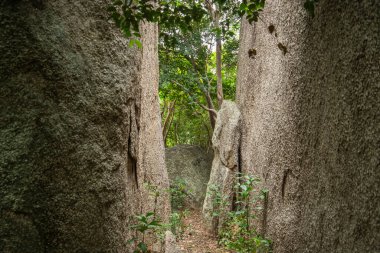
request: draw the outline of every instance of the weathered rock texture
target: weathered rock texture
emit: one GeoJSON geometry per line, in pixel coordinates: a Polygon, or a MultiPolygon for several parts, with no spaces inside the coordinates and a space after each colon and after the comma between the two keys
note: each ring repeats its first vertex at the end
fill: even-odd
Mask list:
{"type": "Polygon", "coordinates": [[[206,194],[206,189],[210,176],[213,155],[212,151],[208,151],[198,146],[190,145],[178,145],[171,148],[167,148],[165,153],[166,155],[166,159],[167,169],[170,181],[174,183],[176,179],[182,179],[187,182],[190,192],[191,200],[190,205],[195,205],[195,207],[201,207],[206,194]]]}
{"type": "Polygon", "coordinates": [[[176,239],[174,235],[171,231],[166,231],[165,236],[165,253],[180,253],[181,251],[177,245],[176,239]]]}
{"type": "Polygon", "coordinates": [[[140,124],[139,130],[138,155],[138,176],[140,184],[148,183],[156,187],[160,194],[155,208],[154,205],[155,199],[150,192],[146,191],[146,187],[141,188],[144,198],[142,199],[143,207],[142,209],[144,213],[153,211],[156,208],[157,215],[161,217],[162,221],[167,222],[171,211],[169,199],[169,194],[167,190],[169,186],[169,181],[165,163],[165,151],[162,133],[158,91],[159,80],[158,57],[158,25],[145,24],[140,27],[143,40],[143,45],[140,86],[141,90],[140,99],[141,106],[139,118],[140,124]],[[149,202],[145,197],[150,197],[149,202]]]}
{"type": "MultiPolygon", "coordinates": [[[[208,195],[207,193],[203,206],[203,215],[210,229],[216,231],[223,222],[225,218],[222,211],[222,215],[218,217],[213,217],[212,213],[215,211],[214,200],[215,195],[211,194],[213,187],[218,187],[221,195],[230,197],[230,203],[232,203],[236,174],[239,170],[238,165],[239,155],[241,114],[235,103],[230,101],[224,101],[218,114],[212,140],[214,152],[214,157],[212,165],[211,173],[207,188],[208,195]]],[[[232,205],[228,205],[224,208],[230,209],[232,205]]]]}
{"type": "Polygon", "coordinates": [[[274,252],[304,253],[309,252],[380,252],[380,199],[379,146],[380,126],[379,122],[380,46],[380,1],[373,0],[357,1],[319,1],[314,20],[303,8],[304,1],[273,1],[267,1],[262,20],[253,26],[243,21],[239,58],[237,100],[242,113],[242,139],[241,154],[242,170],[262,177],[270,193],[261,222],[261,232],[273,240],[274,252]],[[268,25],[274,25],[275,31],[270,35],[268,25]],[[287,48],[286,52],[279,49],[278,42],[287,48]]]}
{"type": "MultiPolygon", "coordinates": [[[[151,24],[144,27],[143,51],[132,49],[108,19],[106,9],[108,1],[82,1],[55,0],[51,1],[0,1],[0,155],[0,252],[53,252],[129,252],[127,242],[131,235],[128,229],[130,215],[138,213],[149,203],[142,190],[144,181],[161,182],[159,187],[167,187],[168,182],[163,159],[152,160],[164,155],[162,139],[150,137],[156,133],[160,133],[158,116],[150,117],[146,114],[158,115],[157,86],[157,49],[153,46],[157,39],[157,28],[151,24]],[[145,206],[140,205],[140,198],[144,199],[145,206]],[[151,135],[145,135],[149,128],[151,135]]],[[[160,201],[158,212],[164,216],[169,206],[168,198],[164,196],[160,201]]]]}

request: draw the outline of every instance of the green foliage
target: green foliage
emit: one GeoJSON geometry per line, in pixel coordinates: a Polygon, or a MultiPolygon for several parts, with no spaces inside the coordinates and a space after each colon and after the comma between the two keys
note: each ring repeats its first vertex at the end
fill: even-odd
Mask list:
{"type": "Polygon", "coordinates": [[[179,211],[176,211],[171,213],[169,221],[170,229],[173,234],[177,236],[176,237],[180,239],[182,238],[187,227],[184,222],[185,216],[186,218],[188,214],[188,210],[183,210],[179,211]]]}
{"type": "Polygon", "coordinates": [[[162,225],[160,220],[155,218],[155,213],[153,212],[149,212],[144,215],[136,215],[137,223],[138,224],[131,226],[131,228],[136,230],[140,232],[140,233],[144,233],[149,230],[154,230],[158,228],[162,225]]]}
{"type": "Polygon", "coordinates": [[[172,184],[171,184],[169,189],[171,198],[171,205],[173,210],[182,210],[185,206],[185,201],[188,196],[189,196],[190,190],[187,183],[184,179],[180,178],[176,178],[172,184]]]}
{"type": "MultiPolygon", "coordinates": [[[[167,44],[163,37],[161,37],[159,47],[160,71],[160,96],[162,108],[171,101],[176,101],[176,109],[174,115],[172,124],[168,134],[167,143],[169,147],[181,143],[198,145],[208,148],[211,144],[212,129],[208,112],[200,107],[199,104],[209,106],[205,97],[209,94],[214,104],[216,104],[216,97],[215,52],[213,52],[213,41],[215,37],[208,21],[204,20],[202,23],[198,23],[193,29],[191,33],[161,29],[161,33],[175,34],[175,42],[167,44]]],[[[229,99],[233,100],[235,96],[235,89],[237,62],[238,40],[236,35],[239,29],[239,24],[237,23],[229,28],[230,34],[223,37],[224,42],[223,59],[225,63],[222,70],[224,94],[225,99],[229,99]]]]}
{"type": "MultiPolygon", "coordinates": [[[[270,240],[264,238],[258,234],[254,228],[250,226],[251,220],[256,218],[254,213],[261,210],[259,204],[260,200],[265,199],[268,191],[263,189],[259,191],[257,188],[258,179],[252,176],[239,174],[237,177],[237,183],[234,185],[236,196],[234,203],[234,210],[230,211],[227,218],[223,224],[221,224],[221,228],[219,231],[219,243],[229,250],[240,253],[267,253],[271,252],[271,244],[270,240]]],[[[228,196],[222,196],[222,195],[218,186],[210,187],[210,194],[213,196],[214,216],[220,216],[226,204],[228,196]]]]}
{"type": "Polygon", "coordinates": [[[143,240],[139,241],[139,237],[134,237],[127,242],[132,243],[134,244],[134,253],[148,253],[148,246],[145,241],[145,237],[146,233],[151,232],[156,235],[159,231],[161,231],[163,227],[163,223],[157,218],[155,212],[147,212],[146,214],[138,215],[135,216],[135,224],[129,227],[131,229],[139,232],[143,240]]]}
{"type": "Polygon", "coordinates": [[[154,204],[153,211],[147,212],[147,213],[134,216],[133,220],[133,224],[129,228],[137,233],[132,239],[128,240],[128,244],[129,243],[134,245],[134,249],[133,253],[149,253],[148,246],[145,240],[147,233],[152,234],[157,238],[161,240],[164,231],[167,225],[162,222],[159,217],[158,218],[156,212],[157,204],[157,200],[160,195],[160,193],[157,186],[149,183],[144,183],[144,188],[148,191],[150,196],[154,197],[154,204]]]}
{"type": "Polygon", "coordinates": [[[171,198],[171,202],[172,210],[175,210],[171,214],[169,218],[169,227],[173,234],[177,236],[177,238],[182,238],[183,235],[186,229],[186,226],[184,222],[184,218],[188,215],[188,211],[185,207],[186,198],[189,198],[190,190],[187,183],[184,179],[180,178],[176,178],[170,186],[169,190],[171,198]]]}
{"type": "Polygon", "coordinates": [[[315,15],[315,7],[319,0],[306,0],[306,2],[304,4],[304,8],[309,12],[312,17],[316,16],[315,15]]]}
{"type": "Polygon", "coordinates": [[[213,217],[217,217],[221,215],[221,212],[228,203],[228,196],[224,196],[221,192],[220,186],[215,185],[210,185],[208,188],[208,190],[207,194],[210,195],[211,198],[213,202],[213,210],[212,215],[213,217]]]}
{"type": "MultiPolygon", "coordinates": [[[[123,32],[128,38],[133,36],[140,37],[139,25],[141,21],[155,22],[159,23],[161,27],[180,29],[182,31],[192,31],[194,23],[199,22],[207,15],[207,3],[200,0],[185,1],[169,0],[161,0],[156,3],[148,0],[115,0],[107,7],[115,23],[123,32]]],[[[265,0],[243,0],[242,2],[231,0],[215,0],[210,3],[216,5],[220,11],[227,12],[231,11],[230,15],[246,16],[249,22],[257,21],[260,12],[264,8],[265,0]]],[[[229,26],[230,18],[225,19],[226,26],[229,26]]],[[[214,31],[217,33],[222,33],[223,29],[214,31]]]]}
{"type": "Polygon", "coordinates": [[[246,17],[249,23],[256,22],[258,21],[259,15],[259,11],[260,13],[263,9],[265,5],[265,0],[248,1],[244,0],[240,5],[238,14],[242,17],[244,15],[246,15],[246,17]]]}
{"type": "Polygon", "coordinates": [[[115,23],[123,32],[127,38],[134,36],[140,37],[139,25],[141,21],[157,22],[162,26],[172,27],[175,23],[175,27],[185,30],[191,30],[191,26],[193,21],[197,22],[202,18],[205,12],[199,2],[193,1],[162,0],[156,4],[152,1],[146,0],[114,0],[108,7],[108,11],[110,12],[111,16],[115,23]]]}
{"type": "Polygon", "coordinates": [[[176,110],[173,118],[173,122],[169,131],[166,143],[169,148],[178,144],[189,144],[201,146],[205,148],[211,146],[211,138],[212,130],[209,121],[209,117],[206,111],[201,110],[195,103],[191,104],[185,100],[181,102],[178,102],[176,106],[176,110]]]}

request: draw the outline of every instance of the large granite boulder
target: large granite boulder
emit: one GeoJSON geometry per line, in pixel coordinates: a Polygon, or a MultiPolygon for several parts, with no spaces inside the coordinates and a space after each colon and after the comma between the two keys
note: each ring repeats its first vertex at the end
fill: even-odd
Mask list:
{"type": "Polygon", "coordinates": [[[165,167],[164,148],[161,131],[158,95],[158,60],[157,47],[158,29],[157,25],[145,23],[140,27],[143,50],[129,47],[129,42],[109,19],[109,14],[106,9],[110,0],[85,1],[51,0],[47,1],[0,1],[0,184],[0,252],[7,253],[21,252],[26,253],[133,252],[128,240],[136,234],[130,227],[133,223],[130,217],[155,209],[162,221],[167,222],[171,210],[167,190],[169,183],[165,167]],[[144,188],[145,182],[155,185],[161,193],[154,208],[155,201],[144,188]]]}
{"type": "Polygon", "coordinates": [[[195,207],[201,207],[206,193],[206,186],[209,180],[213,156],[213,152],[211,150],[207,150],[198,146],[190,145],[178,145],[174,147],[166,149],[166,160],[169,179],[171,183],[178,179],[184,180],[188,185],[192,202],[195,207]]]}

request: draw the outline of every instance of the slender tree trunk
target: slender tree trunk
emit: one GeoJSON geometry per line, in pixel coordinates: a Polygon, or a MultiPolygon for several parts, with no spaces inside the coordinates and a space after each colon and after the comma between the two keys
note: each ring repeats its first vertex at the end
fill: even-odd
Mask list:
{"type": "Polygon", "coordinates": [[[217,94],[218,106],[220,109],[223,102],[224,97],[223,93],[222,74],[222,44],[220,27],[219,23],[220,15],[219,11],[215,11],[215,16],[214,25],[217,31],[216,38],[216,66],[217,86],[217,94]]]}
{"type": "Polygon", "coordinates": [[[215,10],[213,4],[210,0],[206,0],[205,3],[208,11],[213,23],[213,25],[216,31],[216,65],[217,87],[217,94],[218,106],[220,109],[224,98],[223,94],[222,75],[222,43],[220,27],[220,9],[219,11],[217,6],[215,10]]]}
{"type": "Polygon", "coordinates": [[[164,101],[164,103],[162,107],[160,115],[161,115],[161,120],[162,120],[165,114],[167,106],[167,101],[164,101]]]}
{"type": "Polygon", "coordinates": [[[176,101],[172,101],[174,102],[170,102],[168,106],[168,110],[166,118],[164,124],[162,132],[165,146],[166,146],[166,142],[169,130],[174,116],[175,108],[176,101]]]}
{"type": "Polygon", "coordinates": [[[208,139],[207,140],[207,144],[206,146],[207,150],[208,150],[212,143],[211,140],[212,140],[212,136],[209,129],[207,124],[205,123],[204,122],[204,126],[207,132],[208,139]]]}
{"type": "Polygon", "coordinates": [[[214,131],[216,120],[216,116],[214,105],[211,97],[209,92],[208,91],[204,91],[204,95],[207,103],[207,107],[211,110],[208,110],[210,122],[212,128],[214,131]]]}

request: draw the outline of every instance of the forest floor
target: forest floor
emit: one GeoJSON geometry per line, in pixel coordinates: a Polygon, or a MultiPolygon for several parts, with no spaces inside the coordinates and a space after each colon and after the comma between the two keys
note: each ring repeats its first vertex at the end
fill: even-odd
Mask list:
{"type": "Polygon", "coordinates": [[[181,240],[179,240],[178,244],[180,248],[183,253],[227,253],[230,252],[218,246],[217,240],[216,236],[209,232],[205,225],[204,220],[203,222],[201,211],[199,210],[190,210],[189,215],[187,215],[184,221],[187,228],[181,240]]]}

